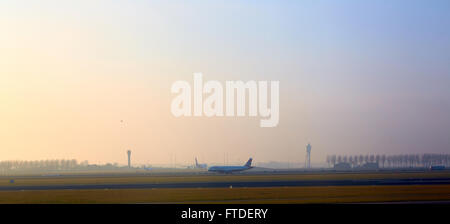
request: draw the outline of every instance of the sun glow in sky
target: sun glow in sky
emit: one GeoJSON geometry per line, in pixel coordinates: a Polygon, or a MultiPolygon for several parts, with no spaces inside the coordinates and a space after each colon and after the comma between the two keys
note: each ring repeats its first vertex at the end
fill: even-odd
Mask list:
{"type": "Polygon", "coordinates": [[[424,1],[252,1],[248,2],[232,1],[96,1],[0,1],[0,160],[76,159],[98,163],[115,162],[126,164],[126,149],[132,149],[134,163],[168,164],[175,156],[178,163],[191,163],[196,155],[204,163],[222,163],[224,153],[228,153],[230,163],[242,163],[252,156],[256,162],[267,161],[304,162],[306,143],[312,143],[312,162],[324,162],[326,154],[409,153],[450,153],[450,2],[442,0],[424,1]],[[193,72],[202,72],[205,80],[269,80],[280,80],[280,122],[276,128],[259,128],[259,118],[209,118],[203,117],[175,118],[169,110],[174,95],[169,91],[172,83],[178,80],[192,81],[193,72]]]}

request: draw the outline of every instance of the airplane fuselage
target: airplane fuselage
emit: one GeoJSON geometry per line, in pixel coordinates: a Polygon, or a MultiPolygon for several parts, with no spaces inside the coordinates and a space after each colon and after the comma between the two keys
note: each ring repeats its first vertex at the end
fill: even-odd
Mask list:
{"type": "Polygon", "coordinates": [[[247,170],[252,168],[251,164],[252,162],[252,158],[248,158],[250,159],[242,166],[214,166],[209,168],[208,171],[212,172],[225,173],[229,173],[242,171],[247,170]]]}
{"type": "Polygon", "coordinates": [[[247,170],[252,168],[253,167],[241,166],[213,166],[208,169],[208,171],[222,173],[229,173],[242,171],[247,170]]]}

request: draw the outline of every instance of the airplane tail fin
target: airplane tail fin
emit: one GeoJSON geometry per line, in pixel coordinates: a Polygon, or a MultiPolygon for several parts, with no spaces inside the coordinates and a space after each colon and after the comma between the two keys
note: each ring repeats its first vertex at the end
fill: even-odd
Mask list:
{"type": "Polygon", "coordinates": [[[252,159],[251,157],[244,166],[249,167],[251,167],[252,159]]]}

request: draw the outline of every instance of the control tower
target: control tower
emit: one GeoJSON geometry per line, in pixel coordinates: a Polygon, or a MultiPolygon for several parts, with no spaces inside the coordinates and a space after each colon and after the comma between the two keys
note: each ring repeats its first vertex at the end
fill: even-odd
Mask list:
{"type": "Polygon", "coordinates": [[[131,168],[131,150],[129,150],[127,151],[128,159],[128,168],[131,168]]]}
{"type": "Polygon", "coordinates": [[[308,143],[308,145],[306,147],[306,152],[305,167],[306,168],[308,169],[311,168],[311,162],[310,164],[311,155],[311,151],[312,147],[310,143],[308,143]]]}

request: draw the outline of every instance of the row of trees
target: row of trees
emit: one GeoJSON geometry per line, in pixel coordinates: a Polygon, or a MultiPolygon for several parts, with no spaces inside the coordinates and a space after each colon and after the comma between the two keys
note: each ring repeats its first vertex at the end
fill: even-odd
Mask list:
{"type": "Polygon", "coordinates": [[[48,170],[72,170],[81,166],[87,166],[87,162],[78,163],[78,161],[74,159],[68,160],[62,159],[60,160],[47,160],[25,161],[18,160],[12,161],[0,161],[0,171],[23,170],[39,170],[43,171],[48,170]]]}
{"type": "Polygon", "coordinates": [[[441,165],[450,166],[450,154],[410,154],[388,155],[380,154],[372,155],[355,155],[351,156],[343,155],[327,155],[326,161],[329,167],[338,163],[348,163],[354,167],[360,166],[369,163],[377,163],[381,167],[428,167],[432,165],[441,165]]]}
{"type": "Polygon", "coordinates": [[[108,170],[114,170],[118,169],[129,168],[126,166],[121,166],[116,163],[110,163],[98,165],[94,164],[91,164],[87,161],[79,162],[75,159],[68,160],[62,159],[60,160],[44,160],[26,161],[20,160],[0,161],[0,175],[19,174],[51,173],[53,172],[70,171],[108,170]]]}

